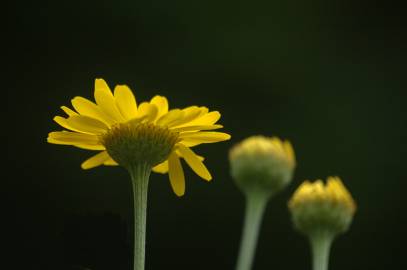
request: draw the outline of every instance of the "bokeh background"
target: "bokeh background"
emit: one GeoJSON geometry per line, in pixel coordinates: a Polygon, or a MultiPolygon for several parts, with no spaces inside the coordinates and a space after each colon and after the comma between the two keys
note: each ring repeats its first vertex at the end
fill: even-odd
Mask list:
{"type": "Polygon", "coordinates": [[[233,144],[252,134],[276,135],[291,140],[296,150],[298,165],[292,184],[269,204],[263,224],[254,269],[311,269],[308,245],[304,237],[293,231],[286,203],[295,188],[305,179],[324,178],[329,175],[340,175],[358,202],[358,210],[350,231],[337,239],[332,250],[330,269],[401,269],[405,250],[400,239],[405,236],[406,176],[404,163],[407,152],[405,56],[405,15],[400,3],[393,1],[354,1],[348,0],[312,1],[277,0],[273,1],[49,1],[16,2],[11,9],[4,9],[7,31],[2,42],[10,48],[3,50],[5,73],[3,92],[7,93],[5,119],[2,135],[6,136],[7,162],[2,178],[6,201],[1,223],[7,225],[6,257],[13,263],[8,269],[60,269],[131,270],[132,248],[132,203],[129,179],[124,169],[105,167],[87,171],[80,170],[80,164],[91,152],[46,143],[47,132],[60,129],[51,119],[76,95],[92,98],[94,78],[102,77],[111,85],[128,84],[136,93],[138,100],[148,99],[157,94],[168,96],[171,106],[205,105],[222,113],[221,122],[233,137],[229,142],[200,146],[198,152],[207,157],[206,162],[215,179],[207,184],[187,169],[187,193],[180,199],[172,193],[166,176],[154,175],[150,181],[146,269],[234,269],[242,225],[244,201],[229,175],[227,152],[233,144]]]}

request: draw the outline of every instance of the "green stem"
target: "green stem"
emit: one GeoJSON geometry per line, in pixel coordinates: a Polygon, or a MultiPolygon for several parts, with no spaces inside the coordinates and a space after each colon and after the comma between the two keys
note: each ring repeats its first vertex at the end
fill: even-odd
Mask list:
{"type": "Polygon", "coordinates": [[[264,211],[266,207],[268,200],[269,196],[255,192],[251,192],[246,195],[246,206],[244,222],[242,237],[240,245],[240,248],[236,270],[250,270],[252,266],[253,260],[255,253],[259,231],[264,211]]]}
{"type": "Polygon", "coordinates": [[[333,241],[333,237],[332,233],[323,231],[318,231],[311,234],[310,239],[311,246],[312,250],[313,262],[313,270],[328,270],[329,260],[329,254],[331,245],[333,241]]]}
{"type": "Polygon", "coordinates": [[[139,164],[129,169],[129,172],[131,176],[133,189],[134,213],[134,266],[133,270],[144,270],[145,260],[145,250],[146,228],[147,197],[148,189],[149,175],[150,177],[151,167],[146,164],[139,164]]]}

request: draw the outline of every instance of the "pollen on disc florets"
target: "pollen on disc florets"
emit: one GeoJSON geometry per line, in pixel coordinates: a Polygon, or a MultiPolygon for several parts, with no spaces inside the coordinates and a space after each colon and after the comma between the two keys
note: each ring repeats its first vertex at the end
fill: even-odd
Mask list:
{"type": "Polygon", "coordinates": [[[136,123],[128,122],[113,126],[107,133],[102,136],[102,142],[110,156],[119,164],[125,167],[130,167],[142,163],[150,165],[152,167],[166,160],[171,152],[178,139],[178,133],[170,131],[168,128],[155,125],[151,123],[136,123]]]}

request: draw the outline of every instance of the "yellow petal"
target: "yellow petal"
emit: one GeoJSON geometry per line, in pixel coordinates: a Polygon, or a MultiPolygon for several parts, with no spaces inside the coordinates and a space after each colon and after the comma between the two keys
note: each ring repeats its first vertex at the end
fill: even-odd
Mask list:
{"type": "Polygon", "coordinates": [[[182,142],[184,145],[188,147],[192,147],[202,144],[202,142],[198,141],[192,141],[194,140],[190,141],[187,141],[183,140],[182,142]]]}
{"type": "Polygon", "coordinates": [[[315,199],[323,201],[326,199],[327,195],[325,192],[325,188],[324,184],[322,180],[318,180],[313,183],[313,194],[315,199]]]}
{"type": "Polygon", "coordinates": [[[147,102],[142,102],[139,107],[138,109],[138,113],[137,118],[143,118],[143,120],[147,122],[151,122],[155,120],[157,116],[158,112],[158,110],[156,106],[147,102]]]}
{"type": "Polygon", "coordinates": [[[200,116],[202,111],[201,108],[200,108],[196,106],[191,106],[182,110],[182,115],[167,125],[170,127],[174,127],[187,125],[187,124],[200,116]]]}
{"type": "Polygon", "coordinates": [[[95,119],[84,116],[79,115],[75,115],[67,119],[59,116],[54,117],[54,121],[56,122],[61,126],[72,131],[73,131],[90,134],[97,134],[101,133],[106,130],[107,130],[107,126],[102,122],[99,121],[95,119]],[[96,131],[95,128],[98,128],[103,126],[103,131],[101,132],[96,132],[96,131]],[[87,126],[96,124],[96,127],[92,129],[91,129],[87,126]],[[75,123],[73,123],[73,119],[80,120],[75,123]],[[90,121],[90,124],[85,122],[90,121]],[[85,127],[82,125],[86,125],[85,127]],[[91,120],[86,120],[89,119],[91,120]]]}
{"type": "Polygon", "coordinates": [[[105,115],[97,105],[89,100],[82,97],[75,97],[71,102],[74,108],[79,114],[97,119],[109,125],[115,122],[113,119],[105,115]]]}
{"type": "MultiPolygon", "coordinates": [[[[165,161],[155,166],[152,170],[157,173],[165,174],[168,173],[168,160],[165,161]]],[[[197,155],[196,155],[201,162],[204,161],[204,157],[197,155]]],[[[177,149],[176,153],[180,156],[181,156],[181,154],[177,149]]]]}
{"type": "Polygon", "coordinates": [[[199,117],[188,123],[181,125],[183,126],[187,126],[204,125],[212,125],[214,124],[220,119],[221,115],[218,111],[213,111],[199,117]]]}
{"type": "Polygon", "coordinates": [[[82,144],[78,144],[73,146],[83,149],[90,150],[98,150],[96,151],[106,150],[106,148],[102,145],[98,145],[82,144]]]}
{"type": "Polygon", "coordinates": [[[201,111],[200,115],[198,116],[200,117],[207,114],[209,111],[210,110],[206,107],[204,106],[200,106],[202,107],[199,107],[201,111]]]}
{"type": "Polygon", "coordinates": [[[116,102],[118,108],[122,115],[128,120],[135,118],[137,115],[137,105],[135,97],[130,89],[127,85],[117,85],[114,90],[114,95],[116,102]]]}
{"type": "Polygon", "coordinates": [[[118,166],[118,163],[116,162],[111,158],[110,158],[106,160],[103,164],[107,166],[118,166]]]}
{"type": "Polygon", "coordinates": [[[152,168],[152,172],[153,171],[157,173],[165,174],[168,173],[168,161],[165,161],[161,163],[152,168]]]}
{"type": "Polygon", "coordinates": [[[118,108],[117,108],[115,99],[109,87],[106,82],[102,79],[96,79],[95,82],[95,89],[94,94],[95,100],[97,104],[105,114],[112,118],[116,122],[121,122],[125,121],[124,117],[121,114],[118,108]]]}
{"type": "Polygon", "coordinates": [[[151,99],[150,103],[155,105],[158,109],[157,119],[168,112],[168,101],[165,97],[157,95],[151,99]]]}
{"type": "Polygon", "coordinates": [[[184,195],[185,191],[185,179],[183,169],[180,161],[178,156],[173,152],[172,152],[169,157],[168,161],[169,165],[169,176],[171,185],[174,192],[177,196],[181,196],[184,195]]]}
{"type": "Polygon", "coordinates": [[[103,151],[93,156],[85,161],[81,164],[82,169],[90,169],[101,165],[110,158],[110,157],[107,152],[108,151],[103,151]]]}
{"type": "Polygon", "coordinates": [[[212,111],[195,120],[201,124],[211,125],[215,123],[220,119],[221,115],[218,111],[212,111]]]}
{"type": "Polygon", "coordinates": [[[187,132],[185,133],[181,133],[178,137],[184,141],[198,142],[205,143],[213,143],[228,140],[232,137],[230,135],[222,132],[187,132]]]}
{"type": "MultiPolygon", "coordinates": [[[[199,155],[198,156],[195,152],[195,154],[202,163],[205,159],[205,158],[199,155]]],[[[182,157],[182,155],[177,148],[175,151],[178,156],[181,157],[182,157]]],[[[185,146],[184,143],[183,145],[185,146]]]]}
{"type": "Polygon", "coordinates": [[[171,110],[166,114],[159,118],[157,122],[157,125],[164,126],[168,126],[172,123],[176,121],[183,116],[183,112],[179,109],[174,109],[172,110],[171,110]]]}
{"type": "Polygon", "coordinates": [[[61,109],[69,116],[77,115],[79,114],[69,108],[65,106],[61,106],[61,109]]]}
{"type": "Polygon", "coordinates": [[[74,145],[88,144],[91,145],[101,145],[99,141],[99,137],[95,135],[81,133],[73,132],[64,131],[60,132],[50,132],[48,135],[48,139],[47,137],[48,142],[57,144],[74,145]]]}
{"type": "Polygon", "coordinates": [[[292,162],[295,164],[296,160],[295,162],[296,157],[295,159],[295,153],[291,144],[289,141],[284,141],[283,147],[284,147],[286,153],[292,162]]]}
{"type": "Polygon", "coordinates": [[[80,131],[84,133],[95,134],[101,134],[107,131],[108,130],[108,126],[102,122],[93,118],[81,115],[77,115],[79,116],[72,116],[67,119],[66,120],[67,124],[71,127],[80,131]]]}
{"type": "Polygon", "coordinates": [[[170,128],[171,131],[178,132],[194,131],[207,130],[213,130],[218,129],[224,127],[221,125],[204,125],[206,126],[200,125],[202,126],[188,126],[182,127],[170,128]]]}
{"type": "Polygon", "coordinates": [[[230,135],[225,133],[217,132],[190,132],[186,133],[181,133],[180,135],[181,141],[185,146],[190,147],[196,146],[205,143],[213,143],[231,139],[230,138],[230,135]],[[186,137],[182,136],[184,135],[188,136],[186,137]]]}
{"type": "Polygon", "coordinates": [[[194,152],[189,148],[181,144],[177,145],[179,151],[184,159],[194,172],[202,178],[208,181],[209,181],[213,178],[212,177],[210,173],[205,166],[194,152]]]}
{"type": "Polygon", "coordinates": [[[80,132],[82,132],[77,129],[76,129],[68,124],[67,119],[60,116],[56,116],[52,119],[61,126],[72,131],[80,132]]]}

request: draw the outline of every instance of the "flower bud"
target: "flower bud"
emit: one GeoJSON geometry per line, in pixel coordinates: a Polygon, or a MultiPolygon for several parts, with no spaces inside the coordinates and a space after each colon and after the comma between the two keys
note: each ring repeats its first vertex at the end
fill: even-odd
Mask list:
{"type": "Polygon", "coordinates": [[[323,184],[322,180],[318,180],[313,183],[306,181],[301,184],[295,192],[288,204],[289,208],[291,212],[294,225],[300,231],[308,235],[312,234],[317,231],[328,231],[335,235],[346,231],[351,223],[354,214],[356,210],[356,205],[351,195],[343,184],[339,177],[328,177],[326,185],[323,184]]]}
{"type": "Polygon", "coordinates": [[[291,181],[295,165],[295,157],[293,149],[289,141],[283,141],[276,137],[253,136],[244,140],[236,145],[230,150],[229,157],[231,169],[231,174],[237,185],[244,193],[251,192],[263,192],[269,195],[276,193],[287,185],[291,181]]]}

